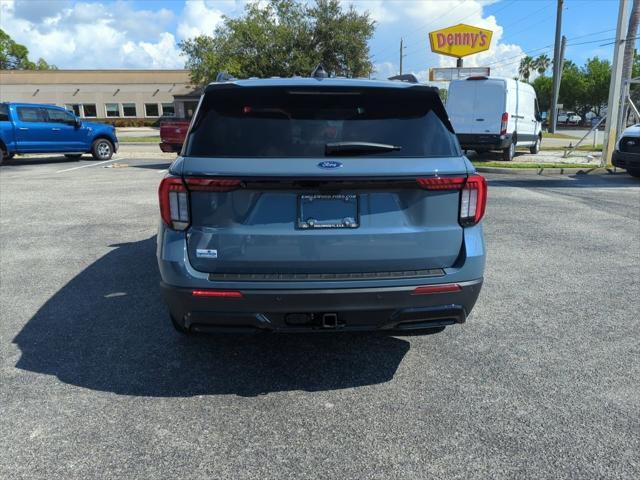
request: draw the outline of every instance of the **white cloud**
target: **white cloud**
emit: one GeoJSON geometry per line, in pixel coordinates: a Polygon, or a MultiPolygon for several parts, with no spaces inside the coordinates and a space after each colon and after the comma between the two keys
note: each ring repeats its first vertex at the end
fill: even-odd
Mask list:
{"type": "MultiPolygon", "coordinates": [[[[63,68],[180,68],[185,64],[176,43],[200,34],[212,34],[225,15],[233,17],[240,15],[249,0],[186,0],[179,15],[165,8],[155,10],[136,9],[130,2],[119,0],[114,3],[104,0],[0,0],[0,27],[6,31],[17,41],[27,46],[33,59],[41,57],[63,68]]],[[[492,64],[492,73],[510,77],[517,74],[518,56],[523,53],[519,45],[502,43],[503,28],[493,15],[484,15],[484,7],[496,0],[341,0],[344,7],[353,6],[358,12],[369,11],[378,26],[374,45],[382,39],[392,41],[381,51],[371,48],[375,58],[376,77],[385,78],[398,73],[396,41],[404,36],[407,56],[404,63],[404,72],[413,72],[422,80],[428,79],[428,66],[453,66],[456,60],[429,52],[427,36],[429,31],[460,23],[467,23],[494,31],[491,50],[465,58],[465,65],[472,66],[492,64]]]]}
{"type": "Polygon", "coordinates": [[[224,12],[220,7],[224,7],[227,10],[236,8],[236,2],[218,2],[202,0],[191,0],[186,2],[181,17],[182,19],[179,24],[177,30],[178,37],[181,39],[186,39],[201,35],[212,35],[216,27],[221,23],[224,12]]]}
{"type": "Polygon", "coordinates": [[[61,8],[51,8],[38,17],[31,9],[24,9],[22,0],[0,0],[0,27],[16,41],[28,47],[31,59],[42,58],[62,68],[182,68],[184,64],[173,34],[166,32],[175,15],[167,9],[152,10],[134,10],[130,5],[122,1],[108,4],[79,2],[72,4],[68,2],[50,2],[61,8]]]}

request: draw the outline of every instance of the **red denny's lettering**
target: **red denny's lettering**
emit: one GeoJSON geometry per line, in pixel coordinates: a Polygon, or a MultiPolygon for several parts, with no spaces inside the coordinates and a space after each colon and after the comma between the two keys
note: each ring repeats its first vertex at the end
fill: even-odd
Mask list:
{"type": "Polygon", "coordinates": [[[476,46],[484,47],[487,43],[487,35],[481,31],[477,33],[472,33],[468,32],[462,33],[450,33],[445,35],[444,33],[437,33],[437,45],[439,49],[446,45],[450,46],[470,46],[475,49],[476,46]]]}

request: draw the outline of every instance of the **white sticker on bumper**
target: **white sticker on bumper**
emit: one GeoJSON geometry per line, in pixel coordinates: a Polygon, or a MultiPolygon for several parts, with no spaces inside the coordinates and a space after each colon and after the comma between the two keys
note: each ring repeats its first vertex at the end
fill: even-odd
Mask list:
{"type": "Polygon", "coordinates": [[[197,249],[196,251],[196,255],[198,258],[202,258],[217,259],[217,250],[215,249],[197,249]]]}

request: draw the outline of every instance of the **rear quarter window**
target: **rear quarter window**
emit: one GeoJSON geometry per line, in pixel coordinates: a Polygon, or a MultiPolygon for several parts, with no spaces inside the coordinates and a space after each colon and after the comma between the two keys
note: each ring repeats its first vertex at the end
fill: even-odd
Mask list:
{"type": "Polygon", "coordinates": [[[406,157],[439,157],[460,155],[458,141],[452,132],[437,92],[427,88],[413,89],[354,89],[342,88],[326,89],[304,88],[236,87],[210,91],[204,97],[185,149],[186,156],[213,157],[324,157],[326,144],[340,142],[364,142],[388,144],[400,147],[397,151],[367,153],[371,156],[406,157]]]}

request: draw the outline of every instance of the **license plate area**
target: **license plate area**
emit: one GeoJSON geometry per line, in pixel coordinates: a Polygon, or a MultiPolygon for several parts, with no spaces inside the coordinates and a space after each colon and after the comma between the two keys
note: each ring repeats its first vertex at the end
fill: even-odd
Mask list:
{"type": "Polygon", "coordinates": [[[353,194],[303,194],[298,196],[298,216],[296,224],[298,229],[324,229],[347,228],[358,228],[360,222],[359,215],[359,199],[357,195],[353,194]]]}

